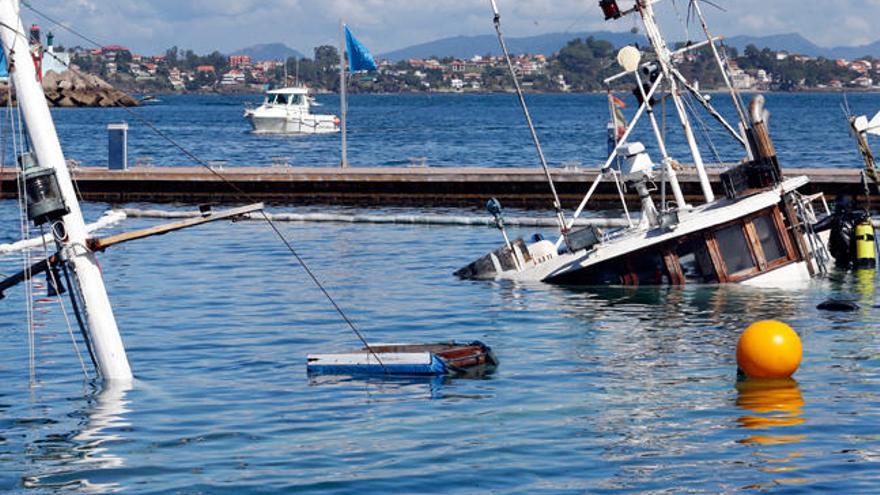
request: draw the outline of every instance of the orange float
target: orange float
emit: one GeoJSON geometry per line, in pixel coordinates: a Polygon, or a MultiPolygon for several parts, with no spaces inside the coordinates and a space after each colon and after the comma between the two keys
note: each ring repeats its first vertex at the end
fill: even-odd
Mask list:
{"type": "Polygon", "coordinates": [[[737,345],[737,360],[740,370],[748,376],[754,378],[786,378],[792,376],[797,370],[802,360],[802,343],[796,332],[789,326],[784,323],[773,320],[764,320],[752,324],[742,334],[737,345]]]}

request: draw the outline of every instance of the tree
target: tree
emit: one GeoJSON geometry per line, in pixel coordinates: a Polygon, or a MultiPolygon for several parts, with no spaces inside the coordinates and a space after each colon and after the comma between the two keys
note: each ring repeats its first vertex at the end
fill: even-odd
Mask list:
{"type": "Polygon", "coordinates": [[[595,90],[602,88],[602,79],[612,74],[612,62],[615,56],[615,50],[613,45],[607,41],[597,40],[591,36],[585,40],[577,39],[571,41],[561,49],[554,59],[556,71],[561,72],[572,87],[577,90],[595,90]]]}
{"type": "Polygon", "coordinates": [[[179,51],[176,45],[165,51],[166,59],[167,63],[173,66],[177,64],[178,60],[178,53],[179,51]]]}

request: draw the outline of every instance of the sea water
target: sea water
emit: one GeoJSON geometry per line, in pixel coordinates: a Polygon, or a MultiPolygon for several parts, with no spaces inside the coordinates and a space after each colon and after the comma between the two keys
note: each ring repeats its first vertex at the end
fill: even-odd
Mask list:
{"type": "MultiPolygon", "coordinates": [[[[161,95],[162,102],[133,109],[57,109],[53,112],[67,156],[89,166],[107,166],[107,123],[128,121],[130,163],[160,166],[195,165],[185,155],[146,126],[148,122],[201,159],[231,166],[268,166],[276,162],[299,166],[336,166],[340,160],[340,134],[309,136],[252,135],[242,113],[245,104],[259,105],[262,97],[222,95],[185,96],[161,95]]],[[[428,166],[536,167],[540,166],[525,120],[514,95],[428,94],[402,95],[352,95],[349,102],[349,162],[355,166],[408,166],[413,158],[425,158],[428,166]]],[[[850,167],[862,164],[841,106],[847,103],[854,113],[872,116],[880,107],[880,93],[857,93],[845,97],[840,94],[766,94],[771,132],[783,167],[850,167]]],[[[526,95],[550,166],[595,167],[607,158],[608,101],[604,94],[526,95]]],[[[697,109],[698,103],[688,99],[691,118],[707,166],[741,160],[744,151],[713,119],[697,109]]],[[[680,123],[671,104],[656,107],[657,122],[667,137],[672,156],[685,164],[693,161],[683,140],[680,123]]],[[[661,160],[646,116],[632,138],[643,141],[656,161],[661,160]]],[[[727,93],[710,94],[712,103],[735,127],[737,120],[727,93]]],[[[312,108],[312,112],[339,114],[338,99],[332,95],[317,96],[323,106],[312,108]]],[[[618,94],[630,104],[623,112],[631,119],[636,110],[634,97],[618,94]]]]}
{"type": "MultiPolygon", "coordinates": [[[[359,342],[265,223],[217,223],[117,246],[98,256],[136,379],[131,386],[105,387],[83,374],[59,303],[46,297],[44,278],[38,278],[35,294],[33,384],[23,288],[8,290],[0,308],[0,493],[503,493],[876,493],[880,484],[880,399],[880,340],[875,271],[839,272],[802,286],[769,290],[735,286],[572,289],[547,285],[457,280],[451,272],[501,243],[498,232],[484,227],[287,223],[279,227],[358,327],[373,342],[485,341],[501,360],[496,373],[476,379],[365,379],[306,375],[306,354],[358,348],[359,342]],[[794,327],[803,339],[804,361],[793,381],[764,387],[736,382],[735,345],[741,330],[763,318],[779,318],[794,327]],[[815,306],[830,297],[856,301],[861,309],[851,313],[824,313],[815,306]]],[[[73,133],[76,111],[56,112],[64,145],[83,158],[104,138],[73,133]]],[[[0,202],[0,243],[19,239],[18,209],[14,201],[0,202]]],[[[798,141],[828,159],[847,147],[821,131],[798,141]]],[[[232,146],[261,157],[267,138],[249,136],[236,121],[232,146]]],[[[811,98],[833,107],[836,96],[807,96],[791,101],[808,115],[818,115],[811,98]]],[[[213,154],[209,125],[184,141],[213,154]]],[[[154,219],[127,219],[103,234],[154,226],[154,219]]],[[[0,258],[0,274],[9,275],[22,268],[21,254],[0,258]]],[[[85,204],[86,217],[93,221],[112,204],[85,204]]],[[[456,132],[463,144],[482,141],[465,127],[456,132]]],[[[503,143],[490,146],[484,157],[511,152],[503,143]]],[[[185,117],[174,113],[162,125],[175,129],[185,117]]],[[[375,143],[372,162],[392,153],[375,143]]],[[[387,208],[369,213],[439,213],[387,208]]],[[[316,208],[278,207],[272,211],[312,211],[316,208]]],[[[530,236],[533,230],[513,230],[512,235],[530,236]]],[[[580,139],[565,146],[592,146],[580,139]]],[[[450,214],[475,214],[465,210],[444,210],[450,214]]],[[[566,141],[551,133],[547,143],[566,141]]],[[[101,127],[88,117],[79,124],[101,127]]],[[[151,149],[168,153],[153,140],[151,149]]]]}
{"type": "MultiPolygon", "coordinates": [[[[0,307],[0,490],[12,493],[557,493],[726,493],[738,491],[876,493],[879,482],[880,346],[875,272],[841,273],[791,290],[764,290],[739,286],[576,290],[546,285],[461,281],[451,272],[501,242],[495,231],[474,227],[289,223],[280,227],[348,314],[373,342],[484,341],[493,347],[501,363],[495,373],[479,379],[367,379],[306,376],[306,354],[357,348],[358,341],[264,223],[257,222],[218,223],[114,247],[99,257],[137,381],[130,387],[104,389],[83,377],[60,309],[38,286],[35,316],[36,384],[29,386],[28,337],[22,289],[10,290],[0,307]],[[738,335],[750,322],[773,317],[793,325],[804,341],[804,360],[794,382],[764,389],[737,386],[734,352],[738,335]],[[826,313],[814,307],[829,297],[855,300],[862,308],[854,313],[826,313]]],[[[110,231],[147,227],[154,221],[131,218],[110,231]]],[[[15,223],[15,204],[0,203],[4,226],[15,223]]],[[[10,273],[21,265],[18,256],[3,259],[3,273],[10,273]]],[[[96,217],[106,205],[89,204],[88,216],[96,217]]]]}

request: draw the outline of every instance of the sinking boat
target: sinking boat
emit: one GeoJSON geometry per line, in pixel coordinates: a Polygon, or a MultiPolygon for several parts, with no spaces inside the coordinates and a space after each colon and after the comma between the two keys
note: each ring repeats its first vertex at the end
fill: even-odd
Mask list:
{"type": "Polygon", "coordinates": [[[494,369],[498,362],[490,347],[478,341],[465,344],[449,343],[421,344],[378,344],[356,350],[330,354],[316,354],[307,356],[307,369],[310,374],[368,375],[439,376],[454,376],[469,375],[494,369]]]}
{"type": "Polygon", "coordinates": [[[334,115],[311,114],[311,107],[317,103],[310,97],[308,88],[298,86],[267,91],[264,101],[258,108],[245,108],[244,116],[250,123],[255,133],[299,134],[323,134],[340,132],[340,119],[334,115]]]}
{"type": "MultiPolygon", "coordinates": [[[[633,77],[640,106],[632,121],[621,132],[600,172],[571,218],[566,219],[548,171],[547,176],[556,209],[560,236],[554,242],[537,235],[529,244],[521,239],[508,240],[499,204],[490,202],[490,208],[504,237],[505,244],[455,272],[460,278],[535,281],[571,285],[675,285],[715,283],[740,283],[759,286],[781,286],[827,273],[828,268],[827,233],[817,233],[812,227],[830,212],[822,194],[808,195],[802,192],[809,180],[806,176],[784,178],[768,129],[768,114],[759,95],[747,108],[730,82],[728,64],[707,27],[698,0],[691,2],[707,39],[675,51],[669,49],[655,20],[654,0],[637,0],[629,10],[622,10],[615,0],[599,1],[608,21],[632,14],[640,17],[650,44],[647,62],[637,47],[624,47],[617,56],[623,72],[606,80],[606,85],[623,77],[633,77]],[[697,103],[743,147],[744,159],[721,174],[725,197],[715,198],[695,136],[689,109],[697,103]],[[664,135],[652,110],[662,87],[673,104],[701,185],[704,203],[692,206],[686,202],[677,179],[677,161],[669,153],[664,135]],[[686,52],[710,47],[740,119],[734,126],[727,122],[704,95],[677,70],[676,63],[686,52]],[[593,227],[573,229],[574,220],[581,215],[602,180],[616,183],[629,226],[618,230],[603,230],[593,227]],[[629,140],[634,127],[647,114],[662,160],[656,165],[643,143],[629,140]],[[623,190],[636,191],[642,210],[635,221],[629,213],[623,190]],[[661,182],[659,208],[654,199],[657,181],[661,182]]],[[[524,100],[519,96],[545,171],[546,164],[524,100]]],[[[503,52],[507,52],[500,29],[500,16],[494,2],[495,22],[503,52]]]]}

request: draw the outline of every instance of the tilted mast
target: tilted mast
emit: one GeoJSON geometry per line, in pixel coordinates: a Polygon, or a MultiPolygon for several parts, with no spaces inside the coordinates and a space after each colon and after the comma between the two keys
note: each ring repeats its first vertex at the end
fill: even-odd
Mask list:
{"type": "Polygon", "coordinates": [[[123,344],[95,255],[87,247],[87,231],[67,166],[41,84],[38,81],[35,66],[28,49],[29,45],[20,16],[19,0],[0,0],[0,38],[9,63],[9,71],[33,151],[40,166],[53,168],[61,194],[68,211],[60,221],[66,234],[60,241],[62,246],[62,257],[71,267],[79,287],[87,319],[89,336],[92,344],[99,374],[106,380],[131,380],[132,374],[123,344]]]}

